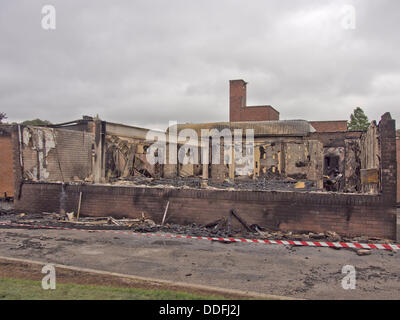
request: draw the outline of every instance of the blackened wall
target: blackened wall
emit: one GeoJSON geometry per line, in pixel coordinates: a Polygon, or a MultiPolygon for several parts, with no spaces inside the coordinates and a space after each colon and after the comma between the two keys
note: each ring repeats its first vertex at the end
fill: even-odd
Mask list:
{"type": "Polygon", "coordinates": [[[381,195],[331,194],[296,192],[237,191],[126,187],[91,185],[69,185],[38,183],[25,183],[22,187],[22,198],[14,203],[18,211],[29,212],[56,211],[63,210],[77,212],[79,192],[83,192],[81,214],[91,216],[106,216],[139,218],[143,212],[157,223],[161,222],[167,201],[170,202],[167,216],[169,222],[184,224],[198,223],[203,224],[211,222],[228,215],[230,209],[234,209],[249,223],[280,230],[305,231],[321,232],[331,230],[343,235],[353,236],[364,235],[395,239],[396,233],[396,219],[395,208],[387,205],[381,195]]]}
{"type": "Polygon", "coordinates": [[[395,120],[391,119],[390,113],[384,113],[378,126],[378,131],[380,155],[380,186],[382,195],[388,205],[395,206],[397,202],[397,169],[396,146],[396,129],[395,120]]]}

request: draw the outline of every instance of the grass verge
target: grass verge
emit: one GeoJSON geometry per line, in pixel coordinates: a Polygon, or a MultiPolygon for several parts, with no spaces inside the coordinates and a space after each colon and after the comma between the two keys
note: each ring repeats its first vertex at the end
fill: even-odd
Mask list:
{"type": "Polygon", "coordinates": [[[41,285],[41,281],[24,280],[16,279],[4,278],[0,280],[0,299],[3,300],[197,300],[214,299],[221,300],[225,297],[215,296],[205,296],[176,291],[146,289],[113,287],[88,285],[66,284],[57,284],[55,290],[44,290],[41,285]]]}

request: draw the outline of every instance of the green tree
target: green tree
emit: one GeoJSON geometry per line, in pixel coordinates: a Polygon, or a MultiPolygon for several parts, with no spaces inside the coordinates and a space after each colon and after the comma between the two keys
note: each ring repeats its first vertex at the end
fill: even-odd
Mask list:
{"type": "Polygon", "coordinates": [[[27,120],[21,123],[21,125],[28,125],[35,126],[46,125],[50,125],[53,123],[49,122],[51,121],[38,119],[35,119],[31,120],[27,120]]]}
{"type": "Polygon", "coordinates": [[[7,117],[5,113],[1,112],[0,113],[0,122],[1,124],[2,120],[7,119],[7,117]]]}
{"type": "Polygon", "coordinates": [[[348,129],[351,131],[360,131],[367,130],[370,124],[370,122],[364,112],[362,108],[358,107],[357,108],[353,110],[353,114],[351,114],[350,119],[348,123],[348,129]]]}

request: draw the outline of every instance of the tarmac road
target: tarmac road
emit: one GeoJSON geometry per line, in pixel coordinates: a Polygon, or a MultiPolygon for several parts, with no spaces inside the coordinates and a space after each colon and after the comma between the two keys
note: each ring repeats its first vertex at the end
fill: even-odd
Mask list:
{"type": "Polygon", "coordinates": [[[232,289],[299,298],[314,299],[400,299],[400,253],[383,250],[373,250],[370,256],[359,256],[351,249],[338,249],[240,243],[223,243],[206,240],[178,239],[166,239],[162,238],[59,230],[35,229],[8,229],[0,227],[0,255],[10,257],[36,260],[107,271],[160,279],[206,285],[232,289]],[[344,265],[353,265],[356,270],[356,290],[343,290],[341,283],[346,275],[341,273],[344,265]]]}

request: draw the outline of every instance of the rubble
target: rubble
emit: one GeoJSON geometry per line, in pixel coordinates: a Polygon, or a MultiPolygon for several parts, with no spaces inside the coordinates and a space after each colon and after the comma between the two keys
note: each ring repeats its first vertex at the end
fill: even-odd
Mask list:
{"type": "Polygon", "coordinates": [[[66,217],[68,220],[69,221],[75,221],[74,214],[74,212],[69,212],[71,213],[66,213],[66,217]]]}
{"type": "Polygon", "coordinates": [[[131,177],[115,179],[110,179],[109,185],[130,186],[172,188],[184,188],[207,189],[245,190],[254,191],[280,191],[297,191],[301,190],[310,191],[322,191],[313,185],[315,184],[311,181],[305,180],[297,180],[292,178],[282,179],[271,179],[266,177],[255,180],[241,180],[237,179],[233,182],[232,180],[226,179],[222,182],[219,182],[210,180],[205,183],[205,181],[198,177],[161,178],[154,178],[142,176],[135,176],[131,177]]]}
{"type": "Polygon", "coordinates": [[[371,250],[367,249],[361,249],[357,250],[357,255],[361,256],[370,255],[371,255],[371,250]]]}
{"type": "Polygon", "coordinates": [[[341,238],[336,232],[332,231],[327,231],[326,230],[325,235],[329,241],[334,242],[342,241],[341,240],[341,238]]]}
{"type": "Polygon", "coordinates": [[[4,209],[0,208],[0,216],[14,214],[14,210],[12,209],[4,209]]]}
{"type": "MultiPolygon", "coordinates": [[[[26,214],[22,216],[13,212],[7,213],[3,219],[3,214],[0,210],[0,221],[5,219],[14,223],[21,223],[51,226],[67,226],[76,227],[78,224],[80,229],[95,230],[128,230],[133,232],[148,233],[161,232],[193,236],[225,238],[229,237],[258,239],[265,240],[284,240],[307,241],[351,242],[366,243],[384,243],[388,244],[397,242],[386,239],[382,239],[375,237],[353,237],[353,238],[341,236],[333,231],[327,231],[323,233],[304,232],[300,232],[268,230],[257,225],[249,225],[243,220],[242,227],[236,228],[232,228],[231,216],[237,218],[233,214],[222,217],[210,223],[204,225],[200,225],[195,223],[188,225],[181,225],[170,223],[159,224],[147,217],[144,212],[139,218],[126,218],[118,219],[110,216],[102,217],[93,217],[81,216],[78,222],[71,213],[66,214],[54,213],[26,214]],[[247,225],[248,229],[243,226],[247,225]]],[[[368,250],[359,249],[356,254],[363,255],[369,255],[368,250]]]]}
{"type": "Polygon", "coordinates": [[[309,233],[309,238],[311,239],[320,240],[325,238],[327,236],[323,233],[319,233],[317,234],[313,233],[309,233]]]}

